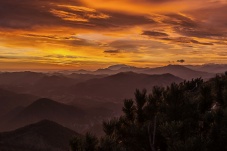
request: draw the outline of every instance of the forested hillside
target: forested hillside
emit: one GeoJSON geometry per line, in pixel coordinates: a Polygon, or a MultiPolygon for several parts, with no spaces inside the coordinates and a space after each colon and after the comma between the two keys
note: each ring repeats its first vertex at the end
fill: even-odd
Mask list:
{"type": "Polygon", "coordinates": [[[185,81],[179,84],[174,83],[165,88],[161,87],[154,87],[151,93],[149,93],[145,90],[136,90],[134,99],[126,99],[124,103],[123,109],[124,114],[120,117],[103,122],[103,129],[105,133],[105,137],[99,138],[89,133],[82,137],[75,137],[70,143],[72,151],[223,151],[227,150],[227,71],[225,74],[217,76],[205,82],[200,78],[189,81],[185,81]]]}

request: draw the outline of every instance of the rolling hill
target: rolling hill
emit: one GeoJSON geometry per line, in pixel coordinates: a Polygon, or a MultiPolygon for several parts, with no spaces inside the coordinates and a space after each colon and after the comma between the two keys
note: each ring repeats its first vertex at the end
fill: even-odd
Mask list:
{"type": "Polygon", "coordinates": [[[15,108],[20,107],[26,106],[30,104],[39,97],[31,95],[27,94],[23,94],[17,93],[11,91],[5,90],[0,88],[0,117],[7,113],[15,108]]]}
{"type": "MultiPolygon", "coordinates": [[[[68,127],[74,129],[74,130],[78,128],[78,125],[83,124],[86,120],[85,116],[86,116],[85,112],[82,110],[78,108],[68,105],[56,102],[52,100],[43,98],[38,100],[26,107],[22,109],[19,113],[17,111],[14,116],[11,113],[11,118],[4,122],[0,127],[1,131],[7,131],[11,130],[33,123],[46,119],[53,121],[54,121],[68,127]]],[[[1,117],[5,119],[7,118],[1,117]]]]}
{"type": "Polygon", "coordinates": [[[71,94],[75,94],[75,96],[79,97],[83,96],[89,98],[98,98],[103,99],[104,97],[107,101],[108,99],[117,101],[115,100],[121,101],[125,98],[132,97],[133,94],[136,89],[141,89],[145,88],[149,90],[148,91],[152,89],[152,87],[156,85],[161,86],[166,86],[172,83],[173,82],[178,82],[182,81],[182,79],[177,77],[170,74],[156,75],[140,74],[132,72],[124,72],[120,73],[103,78],[97,79],[88,80],[88,81],[77,84],[72,87],[67,91],[71,94]]]}

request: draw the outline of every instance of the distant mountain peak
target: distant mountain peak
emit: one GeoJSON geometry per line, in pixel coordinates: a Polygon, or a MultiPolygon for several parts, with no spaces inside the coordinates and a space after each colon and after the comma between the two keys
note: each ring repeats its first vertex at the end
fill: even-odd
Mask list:
{"type": "MultiPolygon", "coordinates": [[[[117,78],[122,77],[133,77],[141,74],[131,71],[127,71],[129,72],[120,72],[116,74],[115,74],[108,77],[112,77],[113,79],[113,77],[117,78]]],[[[106,78],[108,78],[107,76],[106,78]]]]}
{"type": "Polygon", "coordinates": [[[183,65],[175,64],[171,64],[167,65],[167,67],[185,67],[183,65]]]}
{"type": "Polygon", "coordinates": [[[41,98],[37,100],[32,104],[45,104],[54,103],[58,103],[50,99],[46,98],[41,98]]]}
{"type": "Polygon", "coordinates": [[[26,127],[30,126],[31,127],[35,125],[38,126],[38,125],[42,125],[43,128],[48,127],[59,126],[64,127],[59,124],[53,121],[47,119],[43,119],[45,120],[42,120],[36,123],[28,125],[29,126],[24,126],[26,127]]]}
{"type": "Polygon", "coordinates": [[[39,99],[34,102],[28,106],[22,111],[24,112],[21,112],[23,116],[27,116],[27,114],[31,115],[33,114],[38,115],[36,114],[41,115],[43,116],[41,117],[45,117],[44,113],[47,114],[49,114],[55,112],[55,114],[60,114],[59,111],[65,110],[69,110],[74,107],[70,106],[69,106],[65,104],[58,102],[52,100],[47,98],[42,98],[40,99],[39,99]]]}
{"type": "Polygon", "coordinates": [[[172,64],[170,64],[168,65],[160,68],[164,68],[175,69],[179,69],[192,70],[182,65],[172,64]]]}
{"type": "Polygon", "coordinates": [[[120,70],[122,68],[131,68],[133,66],[129,66],[124,64],[118,64],[110,66],[106,69],[115,70],[120,70]]]}

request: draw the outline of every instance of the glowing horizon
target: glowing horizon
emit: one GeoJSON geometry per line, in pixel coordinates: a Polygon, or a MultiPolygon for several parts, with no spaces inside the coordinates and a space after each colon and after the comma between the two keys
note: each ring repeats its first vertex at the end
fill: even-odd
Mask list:
{"type": "Polygon", "coordinates": [[[43,0],[32,1],[28,0],[20,1],[9,0],[0,2],[0,70],[40,70],[44,69],[48,70],[81,69],[87,69],[92,70],[105,67],[116,64],[125,64],[140,67],[152,67],[166,65],[173,63],[177,63],[177,60],[184,59],[185,63],[194,65],[212,63],[223,64],[227,64],[227,14],[225,13],[227,8],[227,2],[223,0],[194,0],[190,1],[184,0],[111,0],[106,1],[102,0],[70,0],[66,1],[62,0],[43,0]]]}

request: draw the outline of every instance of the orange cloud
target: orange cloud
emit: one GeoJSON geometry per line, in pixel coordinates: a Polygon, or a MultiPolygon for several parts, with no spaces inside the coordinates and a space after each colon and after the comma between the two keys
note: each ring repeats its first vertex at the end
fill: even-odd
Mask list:
{"type": "Polygon", "coordinates": [[[226,1],[200,0],[201,1],[191,0],[120,0],[71,0],[67,1],[61,0],[32,1],[28,0],[24,0],[23,3],[19,1],[7,0],[9,1],[0,1],[0,62],[5,68],[34,68],[39,69],[43,68],[47,69],[54,68],[86,68],[93,69],[115,63],[122,63],[141,66],[154,65],[161,65],[168,64],[168,61],[183,58],[190,64],[212,63],[227,63],[226,44],[227,46],[227,17],[226,13],[227,6],[226,1]],[[26,62],[31,65],[25,66],[26,62]]]}

